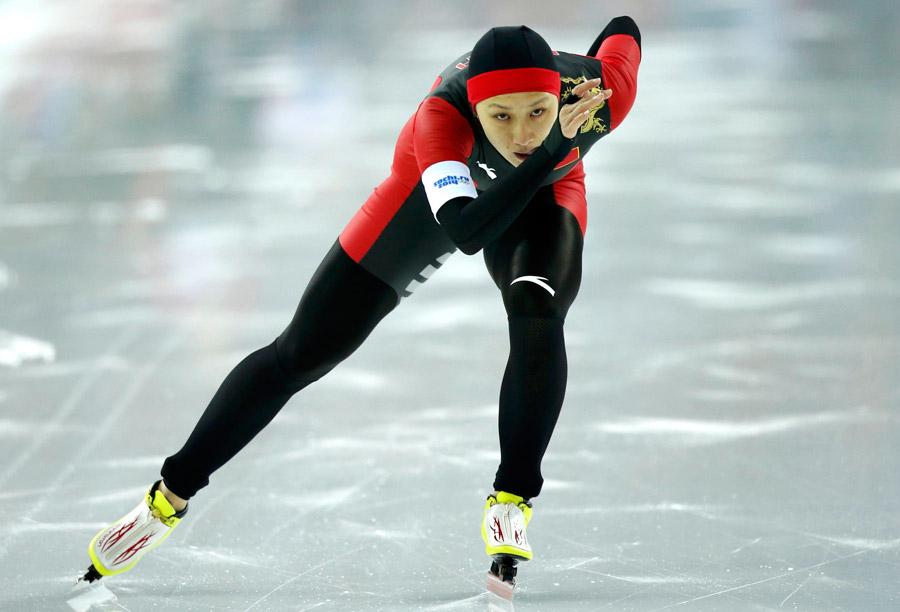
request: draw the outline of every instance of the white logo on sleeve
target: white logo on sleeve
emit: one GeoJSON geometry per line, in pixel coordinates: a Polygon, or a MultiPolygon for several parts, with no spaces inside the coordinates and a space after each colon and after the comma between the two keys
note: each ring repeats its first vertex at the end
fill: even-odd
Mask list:
{"type": "Polygon", "coordinates": [[[510,286],[518,282],[522,281],[531,282],[541,287],[549,292],[551,296],[555,296],[555,290],[547,283],[548,279],[544,277],[534,276],[522,276],[517,278],[510,283],[510,286]]]}
{"type": "Polygon", "coordinates": [[[471,178],[463,175],[448,175],[433,182],[433,187],[439,190],[447,187],[461,185],[466,186],[471,185],[471,178]]]}
{"type": "Polygon", "coordinates": [[[477,198],[478,194],[471,178],[469,166],[457,161],[444,161],[430,165],[422,174],[422,181],[429,204],[435,217],[439,209],[448,201],[457,197],[467,197],[473,199],[477,198]]]}
{"type": "Polygon", "coordinates": [[[487,164],[479,161],[478,160],[477,165],[485,171],[490,179],[496,179],[497,177],[494,169],[487,166],[487,164]]]}

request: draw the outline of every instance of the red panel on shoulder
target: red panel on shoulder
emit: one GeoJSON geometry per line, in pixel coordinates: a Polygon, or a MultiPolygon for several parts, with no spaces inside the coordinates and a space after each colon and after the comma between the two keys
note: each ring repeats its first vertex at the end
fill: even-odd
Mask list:
{"type": "Polygon", "coordinates": [[[471,153],[474,143],[474,135],[470,124],[452,104],[440,97],[428,97],[420,106],[416,114],[414,128],[414,140],[416,159],[420,174],[431,165],[445,161],[457,161],[464,164],[471,153]]]}

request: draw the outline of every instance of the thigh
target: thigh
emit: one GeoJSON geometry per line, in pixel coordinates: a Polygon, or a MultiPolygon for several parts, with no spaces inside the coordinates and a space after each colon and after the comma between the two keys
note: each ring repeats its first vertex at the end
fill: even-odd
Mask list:
{"type": "Polygon", "coordinates": [[[508,316],[549,316],[564,318],[579,290],[582,273],[583,234],[581,225],[572,212],[557,203],[552,185],[541,189],[519,218],[495,241],[486,247],[484,253],[486,264],[503,297],[508,316]]]}
{"type": "Polygon", "coordinates": [[[363,268],[346,254],[337,241],[322,262],[307,287],[291,322],[278,338],[276,344],[281,365],[297,380],[315,380],[357,349],[375,327],[397,304],[399,299],[395,290],[363,268]]]}

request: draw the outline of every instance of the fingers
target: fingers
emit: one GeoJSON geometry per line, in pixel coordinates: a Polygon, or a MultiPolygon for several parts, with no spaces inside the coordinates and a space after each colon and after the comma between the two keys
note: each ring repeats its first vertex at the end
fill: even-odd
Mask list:
{"type": "Polygon", "coordinates": [[[591,89],[601,84],[601,78],[598,77],[584,82],[578,85],[572,90],[577,96],[581,97],[591,89]]]}
{"type": "Polygon", "coordinates": [[[579,84],[571,90],[574,95],[582,99],[570,103],[574,105],[578,105],[589,99],[593,99],[595,105],[600,104],[604,99],[608,99],[612,94],[612,89],[601,89],[599,94],[595,94],[589,95],[591,91],[601,85],[601,78],[598,77],[579,84]]]}
{"type": "MultiPolygon", "coordinates": [[[[572,92],[581,98],[591,90],[601,85],[601,78],[598,77],[581,83],[574,88],[573,88],[572,92]]],[[[610,93],[606,97],[612,94],[612,89],[605,89],[601,91],[608,92],[610,93]]]]}
{"type": "Polygon", "coordinates": [[[571,109],[570,112],[576,115],[587,114],[592,109],[608,98],[612,95],[612,90],[607,89],[583,98],[577,102],[571,105],[571,109]]]}
{"type": "Polygon", "coordinates": [[[567,138],[573,138],[580,127],[588,120],[591,110],[598,106],[612,95],[612,89],[606,89],[583,98],[572,104],[566,104],[560,109],[559,118],[560,125],[563,135],[567,138]]]}

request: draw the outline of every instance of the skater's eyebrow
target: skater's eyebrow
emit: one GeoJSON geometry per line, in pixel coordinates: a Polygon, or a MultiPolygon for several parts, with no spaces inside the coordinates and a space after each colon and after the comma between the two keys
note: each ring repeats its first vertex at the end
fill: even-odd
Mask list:
{"type": "MultiPolygon", "coordinates": [[[[495,102],[488,103],[488,107],[494,107],[499,108],[505,110],[510,110],[513,108],[506,106],[502,105],[495,102]]],[[[542,99],[538,99],[527,107],[532,108],[538,106],[545,101],[542,99]]]]}

